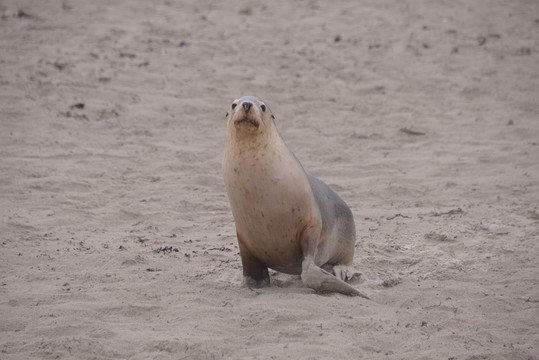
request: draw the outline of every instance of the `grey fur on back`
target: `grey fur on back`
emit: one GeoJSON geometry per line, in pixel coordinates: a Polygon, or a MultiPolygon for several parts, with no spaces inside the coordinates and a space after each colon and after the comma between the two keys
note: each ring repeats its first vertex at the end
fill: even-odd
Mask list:
{"type": "Polygon", "coordinates": [[[355,243],[355,225],[352,212],[346,203],[326,184],[322,181],[308,173],[306,173],[308,179],[323,220],[321,233],[325,234],[336,225],[338,226],[340,235],[348,241],[355,243]]]}

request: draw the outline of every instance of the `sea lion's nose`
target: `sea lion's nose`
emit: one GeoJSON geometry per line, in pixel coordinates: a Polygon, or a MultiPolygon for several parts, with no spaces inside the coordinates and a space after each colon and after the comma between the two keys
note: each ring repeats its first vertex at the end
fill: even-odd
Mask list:
{"type": "Polygon", "coordinates": [[[252,105],[253,104],[249,102],[246,102],[242,103],[242,105],[246,114],[248,113],[252,105]]]}

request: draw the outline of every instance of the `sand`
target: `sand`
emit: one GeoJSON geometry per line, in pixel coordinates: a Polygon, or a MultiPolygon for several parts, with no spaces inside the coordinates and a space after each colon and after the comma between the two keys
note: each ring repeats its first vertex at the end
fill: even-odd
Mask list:
{"type": "Polygon", "coordinates": [[[2,0],[0,12],[0,359],[538,359],[539,353],[539,5],[538,1],[271,1],[60,1],[2,0]],[[243,95],[257,95],[271,107],[284,139],[308,171],[328,183],[353,209],[358,235],[354,265],[362,275],[353,285],[371,297],[372,301],[335,294],[320,295],[302,286],[299,277],[272,272],[272,286],[260,289],[241,288],[241,267],[233,221],[221,175],[226,112],[232,101],[243,95]]]}

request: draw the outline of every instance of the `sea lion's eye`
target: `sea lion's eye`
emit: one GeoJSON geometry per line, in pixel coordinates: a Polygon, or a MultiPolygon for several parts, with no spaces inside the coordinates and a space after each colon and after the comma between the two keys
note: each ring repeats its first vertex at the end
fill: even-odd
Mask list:
{"type": "Polygon", "coordinates": [[[266,110],[266,106],[263,104],[261,104],[261,108],[264,113],[266,110]]]}
{"type": "Polygon", "coordinates": [[[235,103],[232,104],[232,109],[236,109],[234,108],[238,105],[235,103]]]}

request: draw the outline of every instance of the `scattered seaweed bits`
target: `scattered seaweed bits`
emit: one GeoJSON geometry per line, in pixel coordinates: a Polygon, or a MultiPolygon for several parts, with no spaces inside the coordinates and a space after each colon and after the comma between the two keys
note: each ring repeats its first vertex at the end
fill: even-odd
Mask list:
{"type": "Polygon", "coordinates": [[[243,8],[238,11],[239,14],[242,15],[252,15],[253,11],[251,7],[245,7],[247,8],[243,8]]]}
{"type": "Polygon", "coordinates": [[[63,62],[58,62],[58,61],[53,63],[53,66],[60,71],[62,71],[67,67],[67,63],[63,62]]]}
{"type": "Polygon", "coordinates": [[[421,131],[413,130],[407,127],[404,127],[399,130],[402,132],[411,135],[426,135],[426,133],[421,131]]]}
{"type": "Polygon", "coordinates": [[[154,253],[162,253],[167,254],[165,253],[179,252],[179,250],[178,248],[174,248],[171,246],[164,246],[153,250],[154,253]]]}
{"type": "Polygon", "coordinates": [[[83,109],[85,108],[85,104],[83,103],[76,103],[72,105],[69,107],[72,109],[83,109]]]}
{"type": "Polygon", "coordinates": [[[19,9],[16,14],[16,17],[21,18],[26,18],[30,19],[34,17],[34,16],[21,9],[19,9]]]}

